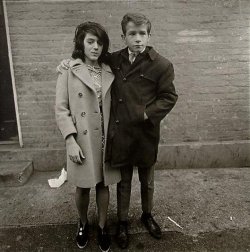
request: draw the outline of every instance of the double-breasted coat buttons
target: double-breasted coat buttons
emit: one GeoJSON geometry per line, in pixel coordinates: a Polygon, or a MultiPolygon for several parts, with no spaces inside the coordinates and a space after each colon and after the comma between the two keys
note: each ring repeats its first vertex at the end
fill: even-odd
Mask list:
{"type": "Polygon", "coordinates": [[[77,94],[79,95],[78,96],[81,98],[83,95],[81,92],[77,94]]]}
{"type": "Polygon", "coordinates": [[[89,131],[85,130],[83,131],[83,135],[87,135],[87,132],[89,131]]]}
{"type": "Polygon", "coordinates": [[[83,118],[86,114],[86,112],[82,112],[81,115],[83,118]]]}

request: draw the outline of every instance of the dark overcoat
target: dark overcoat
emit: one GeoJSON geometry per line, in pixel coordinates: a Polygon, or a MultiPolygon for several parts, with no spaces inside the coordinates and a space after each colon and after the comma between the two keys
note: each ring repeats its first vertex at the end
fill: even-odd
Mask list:
{"type": "Polygon", "coordinates": [[[133,64],[131,65],[128,59],[128,48],[116,52],[111,55],[111,67],[115,75],[115,79],[112,85],[112,107],[108,135],[107,158],[113,167],[117,167],[130,164],[143,167],[152,166],[156,161],[158,149],[160,129],[160,122],[171,110],[174,106],[177,100],[177,96],[173,82],[174,78],[174,69],[171,62],[159,54],[151,47],[147,47],[143,53],[139,54],[133,64]],[[148,119],[144,121],[144,113],[146,113],[148,119]]]}

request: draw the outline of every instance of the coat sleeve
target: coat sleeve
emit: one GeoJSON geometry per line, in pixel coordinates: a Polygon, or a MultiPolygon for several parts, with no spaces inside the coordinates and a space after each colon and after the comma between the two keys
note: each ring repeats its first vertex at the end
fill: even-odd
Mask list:
{"type": "Polygon", "coordinates": [[[174,69],[172,63],[170,63],[167,67],[166,69],[160,77],[157,87],[156,98],[153,102],[146,107],[145,111],[148,118],[151,122],[155,125],[159,124],[162,119],[171,111],[175,104],[178,98],[178,96],[176,93],[175,88],[173,83],[174,77],[174,69]]]}
{"type": "Polygon", "coordinates": [[[66,139],[68,135],[77,133],[77,131],[73,122],[71,113],[69,105],[68,83],[68,71],[64,70],[63,70],[62,74],[59,74],[58,76],[56,88],[56,98],[55,111],[56,121],[59,128],[64,138],[65,139],[66,139]]]}

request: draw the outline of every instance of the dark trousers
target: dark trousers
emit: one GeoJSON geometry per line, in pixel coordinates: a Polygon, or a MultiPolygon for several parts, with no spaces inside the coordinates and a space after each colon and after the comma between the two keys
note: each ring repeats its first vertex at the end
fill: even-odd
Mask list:
{"type": "MultiPolygon", "coordinates": [[[[131,185],[133,173],[133,166],[125,166],[120,168],[121,172],[121,181],[117,185],[117,213],[119,221],[127,221],[129,209],[131,192],[131,185]]],[[[138,167],[139,180],[141,185],[141,197],[142,211],[146,213],[150,213],[152,209],[153,205],[154,182],[154,166],[150,167],[138,167]]]]}

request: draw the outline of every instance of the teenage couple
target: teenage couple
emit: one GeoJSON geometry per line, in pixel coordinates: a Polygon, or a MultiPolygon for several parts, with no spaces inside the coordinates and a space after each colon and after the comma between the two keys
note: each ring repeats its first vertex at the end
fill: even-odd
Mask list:
{"type": "Polygon", "coordinates": [[[89,227],[87,215],[89,203],[90,187],[96,187],[96,201],[98,212],[97,242],[101,251],[109,251],[111,240],[107,227],[107,216],[109,201],[109,185],[117,183],[117,214],[118,218],[116,240],[120,248],[127,248],[129,243],[128,232],[128,215],[131,191],[131,183],[134,166],[138,167],[138,171],[141,188],[141,195],[142,211],[141,220],[151,235],[156,238],[161,239],[161,229],[152,216],[154,184],[154,167],[157,157],[160,129],[160,121],[171,111],[177,100],[177,96],[173,82],[174,78],[174,71],[172,63],[155,51],[148,43],[150,38],[151,24],[146,16],[136,13],[127,13],[122,20],[122,38],[126,45],[125,49],[109,54],[109,39],[105,30],[100,24],[93,22],[86,22],[77,26],[74,39],[74,49],[71,60],[64,60],[58,68],[59,73],[56,90],[56,104],[55,108],[57,124],[66,142],[68,180],[76,186],[75,200],[80,219],[76,239],[79,248],[83,248],[87,245],[89,237],[89,227]]]}

